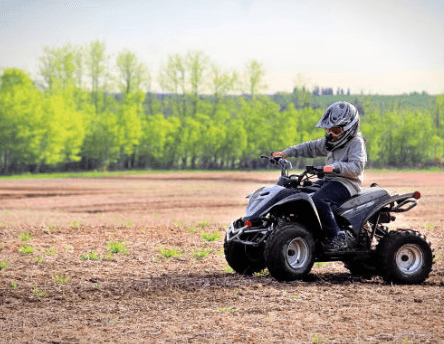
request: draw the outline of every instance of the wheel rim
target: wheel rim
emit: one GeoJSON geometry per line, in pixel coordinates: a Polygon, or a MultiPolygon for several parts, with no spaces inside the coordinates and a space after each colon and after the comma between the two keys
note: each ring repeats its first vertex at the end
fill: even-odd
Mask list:
{"type": "Polygon", "coordinates": [[[288,244],[286,252],[287,260],[289,264],[292,268],[297,269],[303,267],[306,263],[308,259],[309,247],[305,240],[301,238],[295,238],[288,244]]]}
{"type": "Polygon", "coordinates": [[[418,245],[410,244],[406,244],[398,249],[396,253],[395,260],[396,258],[396,263],[401,272],[408,275],[414,274],[420,270],[424,263],[424,255],[422,249],[418,245]]]}

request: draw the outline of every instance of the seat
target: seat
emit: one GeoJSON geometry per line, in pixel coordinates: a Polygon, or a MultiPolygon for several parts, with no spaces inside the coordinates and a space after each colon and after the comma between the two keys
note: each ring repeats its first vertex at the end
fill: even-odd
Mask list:
{"type": "Polygon", "coordinates": [[[382,198],[391,197],[386,190],[378,187],[372,187],[370,188],[366,188],[362,189],[357,195],[353,196],[348,200],[343,203],[337,210],[336,212],[340,213],[345,211],[370,202],[373,200],[378,200],[382,198]]]}

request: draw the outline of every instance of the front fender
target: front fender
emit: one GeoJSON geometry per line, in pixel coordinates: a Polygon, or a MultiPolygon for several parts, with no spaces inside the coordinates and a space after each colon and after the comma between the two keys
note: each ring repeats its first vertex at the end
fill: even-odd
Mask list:
{"type": "MultiPolygon", "coordinates": [[[[284,215],[288,215],[292,214],[298,219],[296,220],[314,232],[322,230],[321,222],[315,205],[311,197],[307,193],[299,192],[291,195],[279,201],[268,208],[264,209],[260,214],[256,214],[256,216],[263,216],[270,212],[280,213],[284,215]]],[[[252,219],[249,217],[244,217],[243,220],[248,221],[252,219]]]]}

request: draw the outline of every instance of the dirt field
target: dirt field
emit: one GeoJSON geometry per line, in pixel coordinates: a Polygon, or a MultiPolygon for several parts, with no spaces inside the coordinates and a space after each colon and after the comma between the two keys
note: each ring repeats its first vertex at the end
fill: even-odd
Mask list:
{"type": "Polygon", "coordinates": [[[225,229],[231,221],[243,215],[248,193],[265,184],[273,184],[279,175],[275,173],[189,173],[119,177],[0,181],[0,264],[7,265],[0,272],[0,343],[233,343],[444,343],[444,235],[443,229],[444,173],[408,173],[366,174],[366,186],[375,181],[390,191],[405,192],[418,190],[423,194],[418,206],[409,212],[399,215],[392,228],[412,228],[426,234],[438,256],[429,279],[421,285],[411,286],[387,285],[379,278],[352,277],[340,262],[314,266],[308,282],[279,283],[265,273],[249,277],[239,276],[230,271],[223,255],[223,238],[225,229]],[[109,244],[121,244],[122,252],[111,254],[109,244]]]}

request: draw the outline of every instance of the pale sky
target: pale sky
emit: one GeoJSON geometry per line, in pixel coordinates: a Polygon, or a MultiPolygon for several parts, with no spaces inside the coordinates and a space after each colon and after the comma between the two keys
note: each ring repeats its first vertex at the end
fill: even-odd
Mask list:
{"type": "Polygon", "coordinates": [[[97,39],[105,42],[113,65],[119,50],[128,49],[149,67],[155,79],[162,63],[167,61],[168,54],[185,54],[191,50],[201,50],[222,68],[242,70],[248,61],[255,59],[263,63],[266,72],[264,81],[269,87],[266,93],[290,92],[298,82],[298,73],[309,88],[314,86],[350,89],[352,93],[395,94],[426,91],[430,94],[444,93],[444,0],[291,0],[194,1],[184,0],[84,0],[73,1],[59,0],[0,0],[0,67],[16,67],[24,69],[34,78],[38,78],[38,60],[44,46],[57,47],[67,44],[78,45],[88,44],[97,39]]]}

